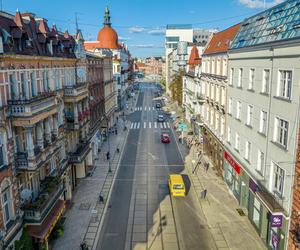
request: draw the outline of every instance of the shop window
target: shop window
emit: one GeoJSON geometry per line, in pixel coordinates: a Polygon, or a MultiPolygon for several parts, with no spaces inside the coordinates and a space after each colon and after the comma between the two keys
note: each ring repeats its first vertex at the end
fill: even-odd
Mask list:
{"type": "Polygon", "coordinates": [[[260,217],[261,205],[259,201],[255,196],[254,198],[253,213],[252,220],[256,227],[259,228],[260,226],[260,217]]]}

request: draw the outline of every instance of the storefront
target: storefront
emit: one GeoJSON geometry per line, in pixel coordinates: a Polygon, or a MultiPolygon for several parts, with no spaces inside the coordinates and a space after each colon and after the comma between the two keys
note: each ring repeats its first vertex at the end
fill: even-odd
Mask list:
{"type": "Polygon", "coordinates": [[[257,183],[253,179],[249,178],[249,188],[250,192],[249,201],[249,210],[248,217],[251,222],[262,239],[265,243],[268,249],[277,250],[281,250],[285,249],[286,239],[288,236],[288,225],[289,221],[287,217],[284,215],[284,211],[280,204],[276,200],[273,195],[268,192],[263,186],[257,183]]]}
{"type": "Polygon", "coordinates": [[[273,195],[268,192],[263,186],[254,180],[246,173],[238,162],[226,150],[224,153],[224,178],[226,183],[238,202],[240,206],[246,208],[248,212],[248,218],[261,238],[269,249],[276,250],[281,250],[285,249],[286,239],[288,235],[288,218],[284,216],[284,211],[281,205],[276,200],[273,195]]]}
{"type": "Polygon", "coordinates": [[[223,146],[221,142],[209,129],[204,126],[202,127],[203,147],[205,154],[209,156],[215,167],[219,176],[222,178],[224,177],[223,158],[224,150],[223,146]]]}

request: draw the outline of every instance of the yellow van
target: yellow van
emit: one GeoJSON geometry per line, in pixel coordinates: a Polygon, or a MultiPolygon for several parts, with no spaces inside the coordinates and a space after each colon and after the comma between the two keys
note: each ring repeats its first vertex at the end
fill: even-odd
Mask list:
{"type": "Polygon", "coordinates": [[[182,176],[178,174],[173,174],[169,175],[169,186],[170,194],[175,197],[176,196],[180,196],[184,197],[186,193],[184,182],[182,176]]]}

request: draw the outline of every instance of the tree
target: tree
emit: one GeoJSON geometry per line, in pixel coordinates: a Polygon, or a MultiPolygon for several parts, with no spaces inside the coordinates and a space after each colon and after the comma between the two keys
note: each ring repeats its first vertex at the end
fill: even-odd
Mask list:
{"type": "Polygon", "coordinates": [[[32,239],[30,235],[28,233],[26,228],[22,230],[24,231],[23,232],[21,237],[20,240],[15,241],[15,249],[18,250],[32,250],[33,248],[32,243],[32,239]]]}
{"type": "Polygon", "coordinates": [[[184,76],[184,72],[185,71],[181,70],[173,76],[170,86],[171,93],[172,97],[173,100],[178,102],[178,105],[182,106],[182,102],[183,84],[182,77],[184,76]]]}

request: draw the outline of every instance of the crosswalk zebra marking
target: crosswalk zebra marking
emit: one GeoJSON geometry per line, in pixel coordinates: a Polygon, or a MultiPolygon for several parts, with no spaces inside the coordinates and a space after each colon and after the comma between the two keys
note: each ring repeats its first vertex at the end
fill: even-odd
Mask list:
{"type": "Polygon", "coordinates": [[[144,122],[144,128],[146,128],[146,122],[144,122]]]}
{"type": "Polygon", "coordinates": [[[137,128],[138,130],[140,127],[140,123],[138,123],[137,128]]]}
{"type": "Polygon", "coordinates": [[[151,128],[155,129],[159,128],[164,129],[170,129],[170,124],[167,122],[162,122],[150,121],[146,121],[145,123],[144,121],[142,126],[142,123],[142,122],[132,122],[130,126],[130,129],[138,129],[142,128],[147,129],[151,129],[151,128]]]}
{"type": "Polygon", "coordinates": [[[157,122],[155,122],[154,125],[155,128],[157,128],[157,122]]]}
{"type": "Polygon", "coordinates": [[[151,128],[151,122],[149,122],[149,128],[151,128]]]}

